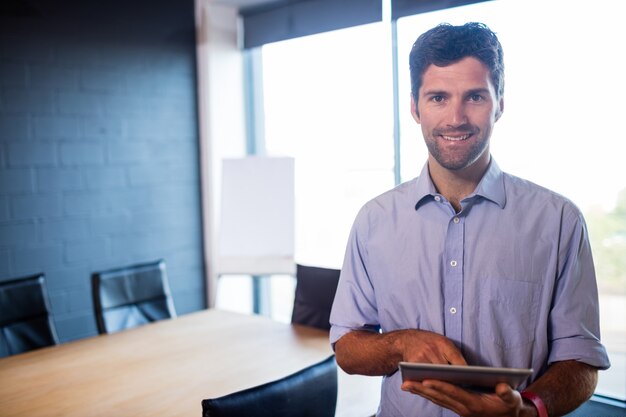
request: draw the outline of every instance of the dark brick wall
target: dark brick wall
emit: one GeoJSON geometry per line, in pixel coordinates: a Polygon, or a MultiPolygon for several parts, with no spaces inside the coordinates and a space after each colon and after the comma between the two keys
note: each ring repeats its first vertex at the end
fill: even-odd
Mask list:
{"type": "Polygon", "coordinates": [[[0,4],[0,280],[41,272],[46,274],[54,317],[62,342],[97,334],[91,299],[90,278],[92,271],[165,258],[177,313],[181,314],[205,308],[202,253],[195,59],[194,0],[91,1],[9,0],[0,4]]]}

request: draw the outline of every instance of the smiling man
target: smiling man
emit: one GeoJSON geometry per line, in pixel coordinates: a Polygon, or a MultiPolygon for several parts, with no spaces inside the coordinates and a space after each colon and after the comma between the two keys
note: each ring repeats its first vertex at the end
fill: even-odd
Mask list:
{"type": "Polygon", "coordinates": [[[501,171],[489,152],[492,129],[504,110],[504,69],[502,48],[495,34],[483,24],[469,23],[462,26],[439,25],[418,38],[410,54],[412,88],[411,113],[420,126],[430,155],[419,177],[397,187],[365,204],[354,222],[331,315],[331,340],[339,365],[349,373],[384,376],[378,416],[554,416],[568,413],[590,397],[595,388],[598,370],[610,366],[605,350],[599,340],[598,302],[594,268],[584,220],[578,208],[565,197],[501,171]],[[499,383],[494,393],[476,393],[442,381],[402,382],[397,368],[400,361],[446,364],[525,368],[534,368],[534,374],[518,388],[499,383]]]}

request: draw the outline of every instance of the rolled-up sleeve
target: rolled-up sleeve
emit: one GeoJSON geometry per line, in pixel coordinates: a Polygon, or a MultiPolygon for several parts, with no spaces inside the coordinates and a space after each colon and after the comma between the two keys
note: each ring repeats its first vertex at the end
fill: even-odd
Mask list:
{"type": "Polygon", "coordinates": [[[607,369],[610,365],[607,353],[600,340],[598,293],[594,267],[586,226],[582,217],[578,211],[574,209],[564,213],[561,231],[560,267],[555,288],[549,325],[550,333],[550,351],[548,363],[566,360],[575,360],[583,362],[600,369],[607,369]]]}
{"type": "Polygon", "coordinates": [[[330,341],[332,346],[345,334],[354,330],[365,330],[378,331],[379,325],[374,288],[368,274],[367,263],[368,256],[366,243],[369,227],[367,204],[361,209],[354,222],[349,238],[341,274],[330,317],[331,328],[330,333],[330,341]]]}

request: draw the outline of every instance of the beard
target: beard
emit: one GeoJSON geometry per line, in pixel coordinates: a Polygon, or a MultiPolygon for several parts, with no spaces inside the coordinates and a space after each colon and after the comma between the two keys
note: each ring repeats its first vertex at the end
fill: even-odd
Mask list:
{"type": "Polygon", "coordinates": [[[481,132],[479,128],[473,125],[466,124],[453,129],[433,129],[430,134],[424,133],[425,142],[429,152],[438,163],[443,167],[452,171],[456,171],[464,169],[475,163],[488,148],[489,144],[489,132],[481,132]],[[448,141],[441,136],[457,136],[466,134],[471,135],[467,139],[460,141],[458,149],[449,149],[454,146],[454,141],[448,141]]]}

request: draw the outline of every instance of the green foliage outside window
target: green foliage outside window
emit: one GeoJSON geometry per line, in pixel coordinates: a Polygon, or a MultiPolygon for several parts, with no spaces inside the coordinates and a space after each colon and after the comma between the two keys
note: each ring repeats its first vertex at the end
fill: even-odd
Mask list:
{"type": "Polygon", "coordinates": [[[600,209],[589,210],[585,215],[590,236],[599,288],[600,292],[604,292],[608,294],[626,294],[626,188],[619,193],[617,203],[614,209],[608,213],[600,209]]]}

